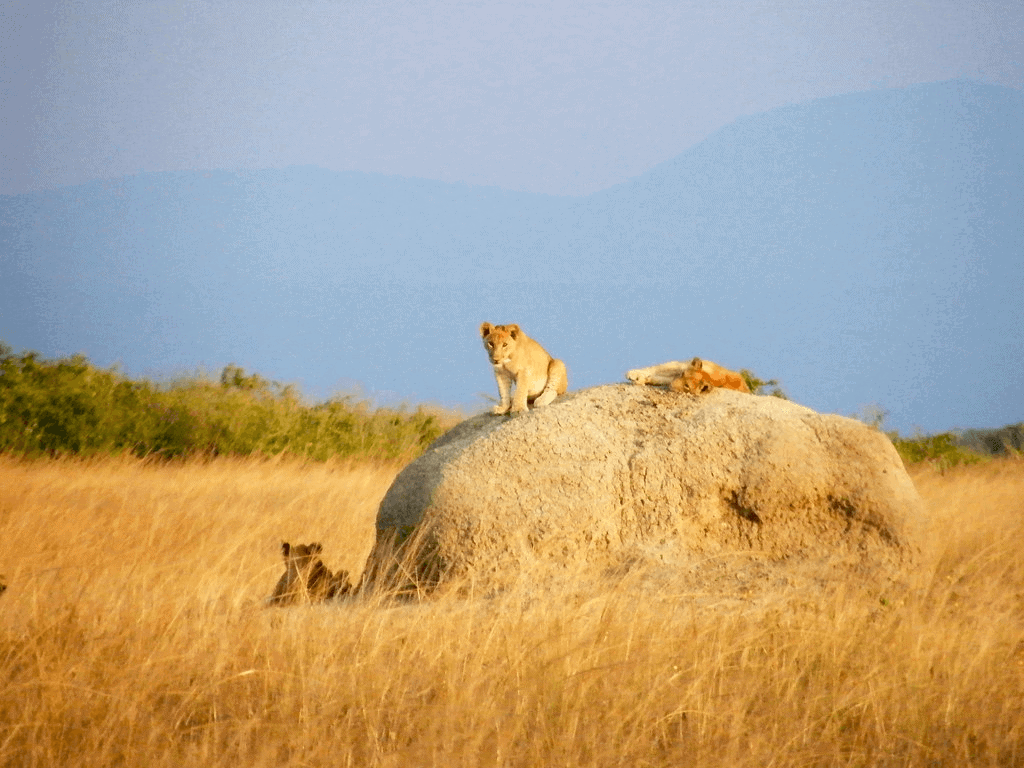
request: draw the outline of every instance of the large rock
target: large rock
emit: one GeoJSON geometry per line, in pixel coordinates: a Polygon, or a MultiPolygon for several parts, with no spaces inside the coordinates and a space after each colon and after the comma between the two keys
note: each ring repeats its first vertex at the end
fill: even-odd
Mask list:
{"type": "MultiPolygon", "coordinates": [[[[428,545],[422,550],[442,576],[468,576],[480,585],[499,588],[525,576],[532,579],[586,565],[617,572],[642,563],[658,563],[692,575],[741,569],[761,579],[783,568],[817,568],[824,578],[892,577],[918,565],[927,533],[923,505],[893,446],[884,434],[853,419],[820,414],[791,402],[721,389],[700,397],[633,385],[608,385],[566,395],[551,405],[514,418],[480,415],[458,424],[399,474],[382,502],[377,517],[379,543],[420,530],[428,545]]],[[[370,572],[381,567],[382,546],[371,555],[370,572]]]]}

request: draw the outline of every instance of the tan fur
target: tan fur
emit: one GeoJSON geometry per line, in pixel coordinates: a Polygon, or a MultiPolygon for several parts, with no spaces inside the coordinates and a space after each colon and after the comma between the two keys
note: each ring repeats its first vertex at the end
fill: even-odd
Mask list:
{"type": "Polygon", "coordinates": [[[741,375],[710,361],[695,356],[689,363],[674,361],[645,368],[627,371],[626,378],[636,384],[666,386],[674,391],[695,394],[706,393],[717,387],[749,393],[749,388],[741,375]]]}
{"type": "Polygon", "coordinates": [[[291,546],[288,542],[282,542],[282,553],[285,564],[285,570],[268,601],[269,605],[285,605],[300,602],[312,603],[325,601],[348,593],[352,588],[347,571],[340,571],[336,574],[331,572],[317,555],[322,551],[322,545],[318,543],[291,546]]]}
{"type": "Polygon", "coordinates": [[[526,335],[516,324],[494,326],[484,321],[479,329],[494,370],[501,402],[492,410],[495,415],[502,415],[510,412],[516,414],[527,410],[528,404],[540,407],[552,402],[557,396],[565,393],[568,386],[567,371],[563,361],[554,358],[537,342],[526,335]],[[512,395],[513,384],[516,390],[512,395]]]}

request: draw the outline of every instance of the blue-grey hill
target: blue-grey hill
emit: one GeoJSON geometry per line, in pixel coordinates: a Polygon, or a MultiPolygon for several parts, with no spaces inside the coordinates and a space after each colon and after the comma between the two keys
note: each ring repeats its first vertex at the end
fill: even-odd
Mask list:
{"type": "Polygon", "coordinates": [[[475,332],[482,320],[519,323],[569,366],[571,388],[619,380],[627,368],[698,355],[780,380],[791,397],[817,410],[849,413],[870,402],[890,409],[889,426],[901,428],[994,427],[1021,420],[1024,385],[1019,375],[1024,348],[1024,96],[1003,86],[952,81],[822,99],[745,118],[635,179],[582,199],[305,167],[278,170],[142,173],[128,178],[0,198],[0,340],[49,355],[83,352],[102,366],[120,360],[129,372],[164,374],[235,363],[274,379],[298,382],[315,397],[357,384],[394,398],[468,404],[494,386],[475,332]]]}

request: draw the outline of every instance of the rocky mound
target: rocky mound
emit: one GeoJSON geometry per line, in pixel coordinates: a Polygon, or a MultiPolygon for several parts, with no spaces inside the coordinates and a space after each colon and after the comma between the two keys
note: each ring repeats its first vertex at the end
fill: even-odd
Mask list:
{"type": "MultiPolygon", "coordinates": [[[[639,564],[662,564],[692,577],[740,568],[752,579],[777,578],[780,569],[814,569],[823,579],[893,576],[919,563],[927,533],[923,505],[893,446],[884,434],[853,419],[821,414],[787,401],[720,389],[700,397],[633,385],[608,385],[566,395],[551,405],[514,418],[480,415],[463,422],[435,442],[423,456],[402,471],[382,501],[377,517],[378,543],[419,530],[428,546],[422,550],[441,576],[468,576],[481,586],[501,587],[523,577],[538,578],[584,566],[619,572],[639,564]]],[[[369,573],[380,572],[385,549],[382,543],[371,555],[369,573]]]]}

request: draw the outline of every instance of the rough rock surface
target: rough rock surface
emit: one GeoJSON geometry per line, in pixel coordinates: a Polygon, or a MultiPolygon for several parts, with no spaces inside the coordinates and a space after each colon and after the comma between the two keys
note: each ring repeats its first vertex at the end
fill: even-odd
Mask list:
{"type": "Polygon", "coordinates": [[[852,419],[818,413],[787,401],[720,389],[701,397],[634,385],[607,385],[566,395],[548,406],[511,419],[483,414],[466,420],[437,440],[424,455],[400,472],[381,504],[377,517],[378,542],[394,532],[424,531],[442,576],[463,575],[492,588],[583,566],[618,573],[640,564],[658,564],[690,575],[742,569],[752,579],[778,578],[780,572],[812,569],[823,579],[893,576],[918,564],[928,533],[923,504],[890,441],[880,432],[852,419]]]}

